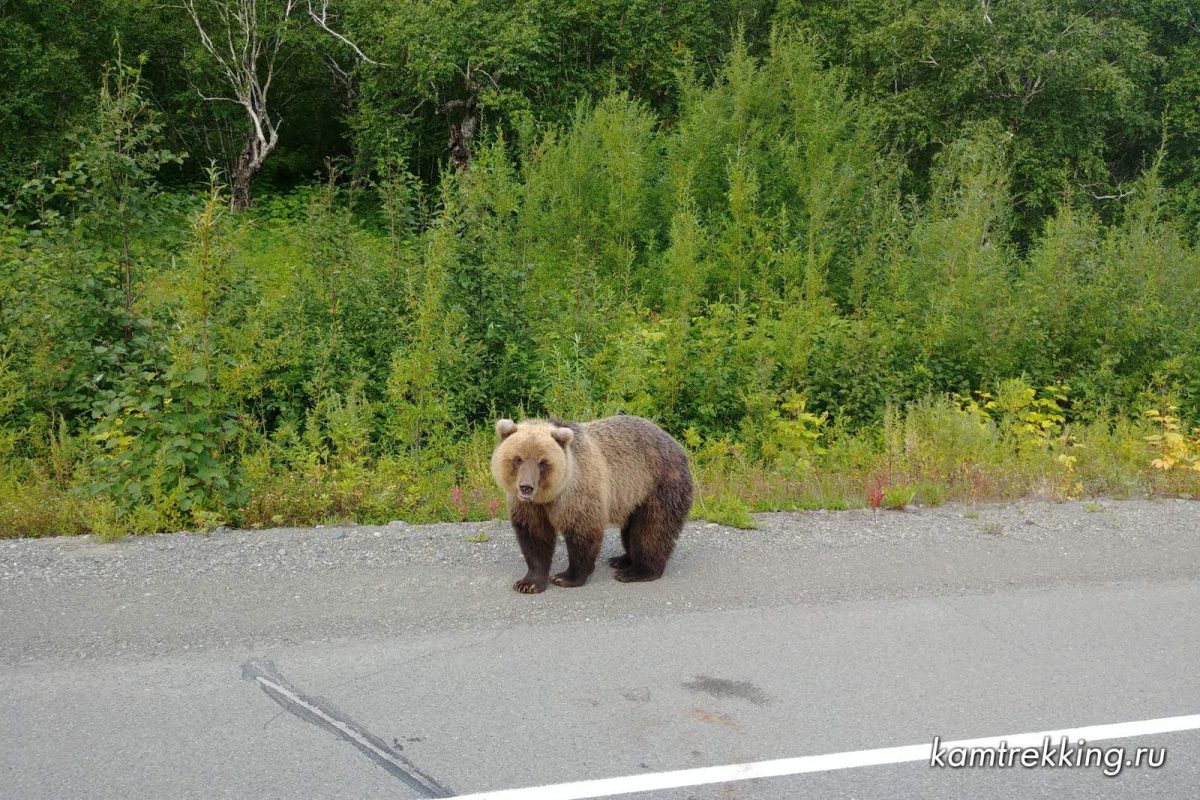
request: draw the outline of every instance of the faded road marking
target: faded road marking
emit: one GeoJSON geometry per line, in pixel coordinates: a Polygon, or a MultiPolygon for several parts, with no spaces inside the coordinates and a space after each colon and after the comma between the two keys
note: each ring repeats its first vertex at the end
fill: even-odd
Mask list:
{"type": "Polygon", "coordinates": [[[331,732],[353,745],[383,768],[425,797],[432,798],[452,797],[452,791],[421,771],[410,761],[382,740],[366,731],[324,700],[307,696],[284,679],[271,661],[247,662],[242,667],[242,677],[257,682],[264,692],[285,710],[302,719],[331,732]]]}
{"type": "MultiPolygon", "coordinates": [[[[581,800],[650,791],[837,770],[929,760],[931,755],[931,741],[912,745],[673,771],[478,793],[458,796],[457,800],[581,800]]],[[[997,747],[1003,742],[1011,748],[1040,746],[1046,737],[1055,742],[1064,736],[1071,740],[1082,739],[1092,742],[1200,729],[1200,714],[1030,733],[1022,733],[940,743],[946,749],[963,748],[997,747]]]]}

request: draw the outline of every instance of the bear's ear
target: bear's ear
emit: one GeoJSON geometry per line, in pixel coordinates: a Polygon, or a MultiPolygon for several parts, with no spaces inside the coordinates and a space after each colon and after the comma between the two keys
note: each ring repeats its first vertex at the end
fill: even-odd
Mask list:
{"type": "Polygon", "coordinates": [[[565,449],[573,439],[574,435],[573,431],[569,428],[563,427],[555,427],[552,431],[551,436],[565,449]]]}
{"type": "Polygon", "coordinates": [[[497,435],[501,440],[505,439],[517,430],[517,425],[513,420],[505,418],[497,420],[495,427],[497,435]]]}

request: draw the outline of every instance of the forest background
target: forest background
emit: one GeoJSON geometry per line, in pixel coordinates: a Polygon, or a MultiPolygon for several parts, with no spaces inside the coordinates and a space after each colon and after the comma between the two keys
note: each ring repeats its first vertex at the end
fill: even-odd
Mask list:
{"type": "Polygon", "coordinates": [[[748,527],[750,510],[979,502],[1013,498],[1200,494],[1200,7],[1184,0],[529,0],[345,0],[335,5],[297,0],[0,0],[0,536],[359,521],[481,519],[503,513],[486,469],[496,416],[640,414],[655,419],[689,448],[700,487],[696,515],[748,527]]]}

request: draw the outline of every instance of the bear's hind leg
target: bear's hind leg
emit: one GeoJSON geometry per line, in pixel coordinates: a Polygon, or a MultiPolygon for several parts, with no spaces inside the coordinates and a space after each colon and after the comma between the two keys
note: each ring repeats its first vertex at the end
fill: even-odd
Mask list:
{"type": "Polygon", "coordinates": [[[594,570],[595,562],[601,548],[603,529],[598,531],[588,530],[574,530],[563,533],[569,556],[568,569],[552,576],[550,580],[558,586],[570,588],[584,585],[594,570]]]}
{"type": "Polygon", "coordinates": [[[618,569],[615,575],[616,579],[623,582],[651,581],[660,578],[686,520],[691,501],[691,483],[678,485],[659,485],[639,510],[641,517],[640,525],[630,531],[630,539],[628,546],[629,565],[618,569]]]}
{"type": "Polygon", "coordinates": [[[633,561],[630,555],[630,542],[632,537],[640,535],[640,530],[644,523],[645,517],[645,509],[644,505],[636,508],[630,515],[621,529],[621,538],[625,553],[620,556],[613,557],[608,560],[609,565],[616,569],[624,569],[632,566],[633,561]]]}

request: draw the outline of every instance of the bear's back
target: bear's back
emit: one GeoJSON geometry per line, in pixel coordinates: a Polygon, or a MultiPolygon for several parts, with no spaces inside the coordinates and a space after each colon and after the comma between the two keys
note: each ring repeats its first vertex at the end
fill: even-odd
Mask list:
{"type": "Polygon", "coordinates": [[[618,415],[597,420],[579,425],[589,445],[594,448],[606,463],[608,475],[608,520],[620,525],[633,510],[643,503],[656,484],[665,477],[674,477],[688,471],[686,455],[679,444],[668,434],[652,422],[643,418],[629,415],[618,415]]]}

